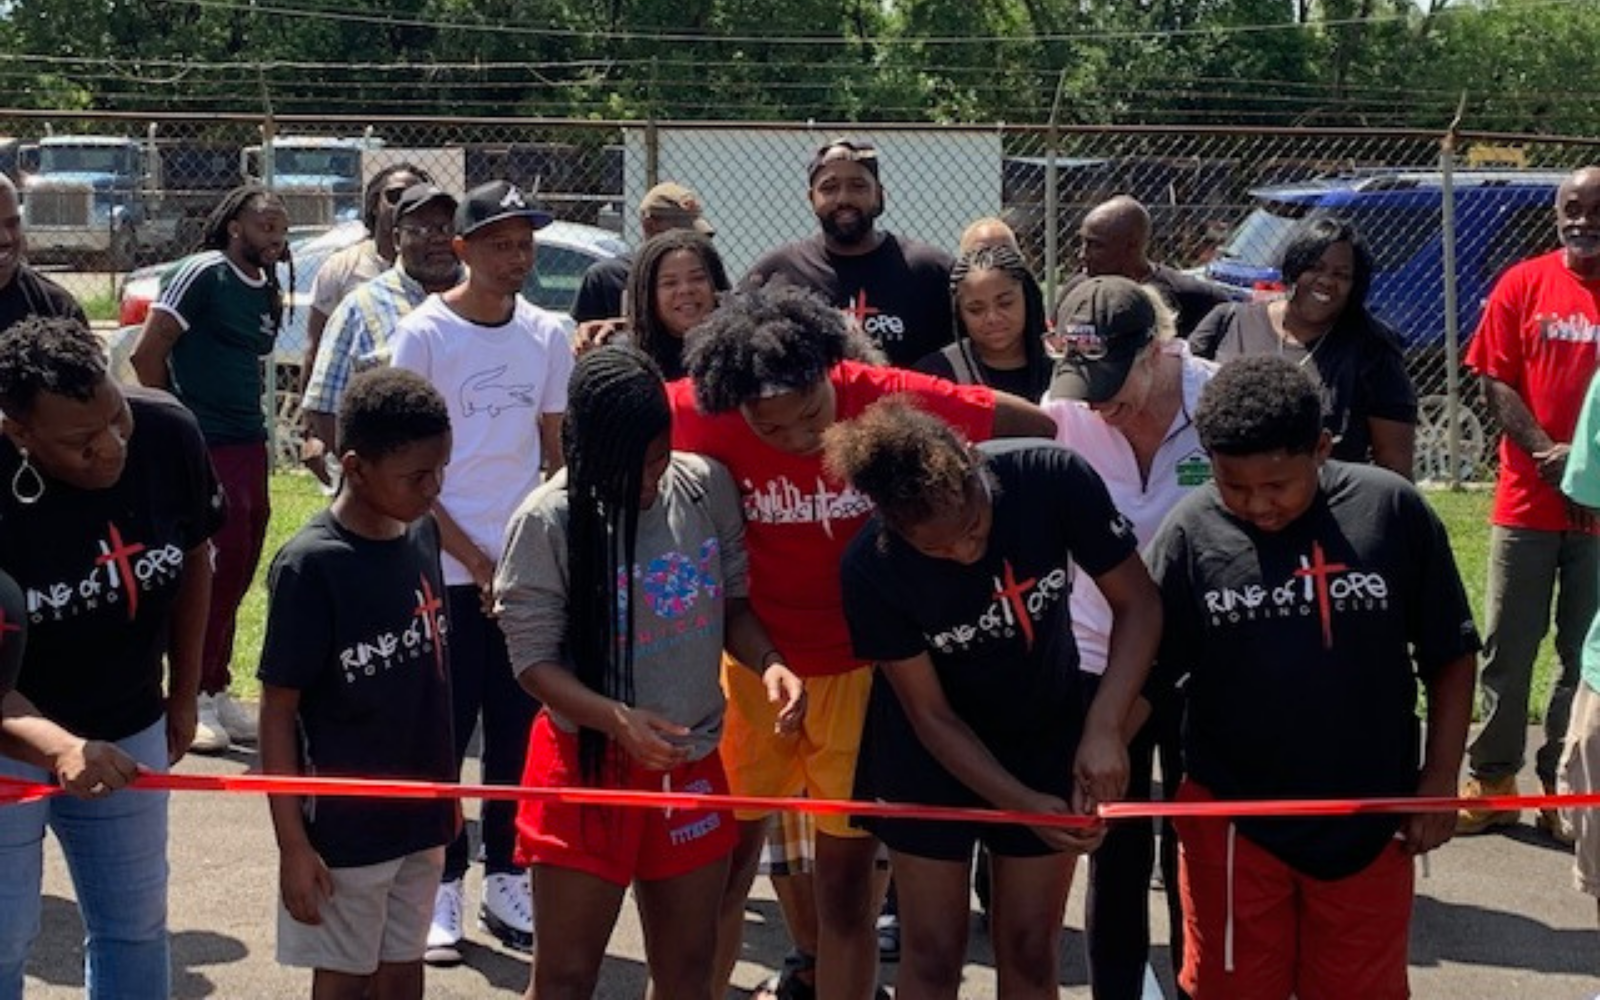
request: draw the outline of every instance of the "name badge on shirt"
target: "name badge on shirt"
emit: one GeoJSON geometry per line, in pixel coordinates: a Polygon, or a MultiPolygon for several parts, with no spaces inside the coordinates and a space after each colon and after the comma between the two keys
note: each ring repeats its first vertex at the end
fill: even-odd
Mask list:
{"type": "Polygon", "coordinates": [[[1210,461],[1205,456],[1192,456],[1179,461],[1176,467],[1176,472],[1178,485],[1185,488],[1191,488],[1203,485],[1212,480],[1212,469],[1210,461]]]}

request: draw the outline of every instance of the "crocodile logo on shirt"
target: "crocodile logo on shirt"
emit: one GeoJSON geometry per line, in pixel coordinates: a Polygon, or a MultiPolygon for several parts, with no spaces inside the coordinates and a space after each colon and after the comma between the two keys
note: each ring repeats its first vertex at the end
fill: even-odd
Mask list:
{"type": "Polygon", "coordinates": [[[497,367],[468,376],[462,384],[459,395],[462,414],[469,417],[481,412],[487,412],[491,418],[497,418],[503,412],[514,409],[534,409],[537,405],[537,387],[531,383],[501,384],[498,380],[504,376],[509,366],[503,364],[497,367]]]}

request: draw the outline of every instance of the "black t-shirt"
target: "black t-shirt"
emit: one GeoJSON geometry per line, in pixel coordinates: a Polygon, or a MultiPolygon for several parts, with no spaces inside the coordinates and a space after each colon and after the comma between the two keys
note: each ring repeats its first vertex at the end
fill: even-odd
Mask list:
{"type": "Polygon", "coordinates": [[[884,234],[879,246],[865,255],[840,255],[828,251],[821,234],[776,248],[757,261],[743,280],[743,286],[785,283],[811,290],[858,321],[896,367],[909,367],[927,354],[953,341],[953,321],[949,281],[953,259],[946,253],[920,241],[884,234]]]}
{"type": "MultiPolygon", "coordinates": [[[[123,387],[134,422],[122,477],[106,490],[82,490],[50,479],[39,502],[24,506],[7,487],[0,486],[0,567],[22,586],[28,611],[29,642],[17,687],[48,717],[83,738],[121,740],[154,724],[164,712],[163,681],[171,614],[181,580],[185,554],[217,532],[225,513],[225,500],[194,416],[171,396],[155,390],[123,387]]],[[[0,484],[11,484],[21,459],[9,438],[0,440],[0,484]]]]}
{"type": "MultiPolygon", "coordinates": [[[[1216,307],[1231,301],[1224,293],[1201,280],[1164,264],[1153,264],[1151,273],[1140,282],[1156,289],[1177,312],[1177,333],[1180,338],[1188,338],[1206,316],[1216,307]]],[[[1057,305],[1071,289],[1089,277],[1082,271],[1068,277],[1058,290],[1057,305]]]]}
{"type": "Polygon", "coordinates": [[[965,339],[922,357],[913,369],[961,384],[985,385],[1036,403],[1043,397],[1051,381],[1053,370],[1048,358],[1043,354],[1018,369],[997,369],[984,362],[965,339]]]}
{"type": "Polygon", "coordinates": [[[1333,329],[1313,343],[1310,349],[1280,338],[1271,323],[1267,302],[1231,303],[1213,311],[1189,339],[1194,355],[1224,363],[1237,357],[1278,353],[1315,374],[1322,391],[1325,427],[1335,439],[1333,458],[1362,463],[1371,462],[1371,435],[1369,417],[1413,424],[1417,422],[1417,398],[1395,334],[1375,320],[1368,324],[1342,319],[1333,329]]]}
{"type": "MultiPolygon", "coordinates": [[[[452,782],[458,780],[454,763],[445,594],[436,521],[421,517],[397,540],[374,540],[351,533],[326,509],[313,517],[277,554],[270,569],[268,621],[258,676],[264,684],[299,690],[300,768],[307,775],[371,777],[452,782]]],[[[457,809],[451,800],[305,798],[306,823],[313,844],[329,866],[352,867],[377,863],[450,842],[455,837],[457,809]]]]}
{"type": "MultiPolygon", "coordinates": [[[[1227,512],[1213,483],[1192,492],[1171,514],[1147,550],[1153,576],[1162,590],[1165,618],[1155,683],[1163,687],[1185,673],[1184,753],[1189,774],[1221,799],[1333,798],[1414,795],[1420,767],[1418,681],[1481,647],[1445,530],[1420,494],[1397,474],[1368,466],[1329,462],[1322,468],[1318,497],[1306,513],[1280,531],[1266,534],[1227,512]]],[[[1239,819],[1238,829],[1295,869],[1322,879],[1343,878],[1366,867],[1393,837],[1398,815],[1330,819],[1239,819]]]]}
{"type": "MultiPolygon", "coordinates": [[[[844,605],[856,655],[881,664],[929,653],[949,705],[1008,769],[1033,787],[1050,787],[1054,776],[1069,774],[1084,709],[1077,650],[1072,634],[1068,605],[1073,562],[1094,577],[1116,567],[1136,551],[1132,525],[1115,509],[1100,478],[1079,456],[1059,446],[1039,441],[1003,441],[979,445],[992,478],[993,518],[987,550],[973,566],[925,556],[874,520],[848,547],[842,565],[844,605]]],[[[971,803],[974,797],[922,748],[903,711],[880,675],[863,737],[855,794],[896,800],[906,793],[931,794],[950,804],[971,803]]]]}
{"type": "Polygon", "coordinates": [[[64,288],[25,265],[18,267],[12,281],[0,289],[0,333],[28,316],[70,317],[87,326],[89,322],[79,303],[64,288]]]}
{"type": "Polygon", "coordinates": [[[586,269],[570,310],[573,320],[579,323],[600,319],[609,319],[621,316],[624,293],[630,274],[634,255],[630,252],[598,261],[586,269]]]}

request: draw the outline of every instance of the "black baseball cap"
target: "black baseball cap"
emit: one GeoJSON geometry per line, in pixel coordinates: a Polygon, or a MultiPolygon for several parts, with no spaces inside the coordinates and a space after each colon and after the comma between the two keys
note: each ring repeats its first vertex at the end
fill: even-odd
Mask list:
{"type": "Polygon", "coordinates": [[[487,225],[511,218],[521,218],[529,220],[535,230],[542,229],[553,221],[553,215],[527,198],[517,186],[505,180],[498,180],[476,187],[468,192],[456,211],[455,224],[457,235],[465,237],[487,225]]]}
{"type": "Polygon", "coordinates": [[[1148,293],[1141,285],[1120,276],[1101,276],[1085,279],[1070,290],[1057,309],[1053,336],[1065,351],[1056,365],[1050,391],[1051,397],[1103,404],[1118,394],[1140,352],[1156,338],[1157,315],[1148,293]]]}
{"type": "Polygon", "coordinates": [[[808,182],[813,182],[816,176],[826,164],[841,161],[858,163],[873,175],[875,179],[879,178],[879,154],[874,144],[868,141],[839,137],[828,142],[816,150],[808,166],[807,174],[808,182]]]}
{"type": "Polygon", "coordinates": [[[434,185],[427,183],[418,183],[405,188],[396,203],[395,216],[397,221],[429,204],[440,202],[447,204],[452,213],[458,208],[458,201],[453,195],[434,185]]]}

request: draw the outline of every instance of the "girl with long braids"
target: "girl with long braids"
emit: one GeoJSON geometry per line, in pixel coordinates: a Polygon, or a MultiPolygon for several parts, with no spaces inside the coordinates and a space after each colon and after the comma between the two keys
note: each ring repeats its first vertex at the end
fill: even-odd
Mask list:
{"type": "MultiPolygon", "coordinates": [[[[717,748],[725,709],[718,672],[724,644],[759,673],[784,731],[796,729],[804,712],[804,690],[749,607],[741,509],[735,485],[725,468],[711,459],[671,451],[671,411],[658,368],[638,350],[614,346],[595,349],[580,359],[572,376],[563,440],[568,466],[531,494],[513,517],[496,580],[497,609],[520,683],[544,704],[530,738],[524,784],[727,793],[727,783],[717,748]]],[[[528,998],[591,997],[624,894],[633,885],[646,932],[646,956],[657,998],[703,1000],[712,995],[716,919],[737,834],[732,814],[721,810],[644,810],[525,802],[517,817],[519,859],[534,866],[537,946],[528,998]]]]}
{"type": "Polygon", "coordinates": [[[225,493],[228,517],[214,540],[215,570],[201,662],[199,717],[191,750],[220,753],[234,741],[253,742],[257,731],[256,715],[229,699],[235,617],[259,562],[270,513],[268,489],[268,428],[263,409],[263,359],[271,356],[286,306],[276,267],[287,258],[288,215],[279,196],[264,188],[244,185],[229,192],[207,218],[201,251],[183,260],[163,277],[161,293],[136,341],[130,359],[141,385],[170,390],[196,417],[225,493]]]}
{"type": "MultiPolygon", "coordinates": [[[[1100,479],[1080,457],[1054,444],[1022,441],[969,445],[949,424],[905,401],[888,399],[824,433],[826,467],[876,504],[875,522],[855,537],[842,560],[843,605],[856,655],[877,665],[854,777],[854,798],[1059,814],[1093,814],[1097,804],[1121,798],[1128,774],[1124,725],[1153,659],[1161,623],[1159,597],[1138,555],[1130,523],[1115,509],[1100,479]],[[1074,573],[1085,572],[1104,593],[1113,615],[1106,671],[1097,684],[1080,671],[1068,605],[1074,573]]],[[[913,1000],[956,998],[967,944],[970,867],[975,842],[985,843],[992,858],[991,932],[1001,997],[1038,999],[1057,996],[1060,927],[1077,854],[1094,848],[1105,830],[874,819],[857,821],[887,844],[898,887],[902,945],[896,995],[913,1000]]]]}
{"type": "Polygon", "coordinates": [[[1043,340],[1048,332],[1042,292],[1019,252],[1008,245],[982,245],[962,253],[952,268],[949,283],[956,337],[953,343],[918,360],[914,369],[962,384],[987,385],[1032,401],[1039,401],[1049,386],[1053,366],[1043,340]]]}

